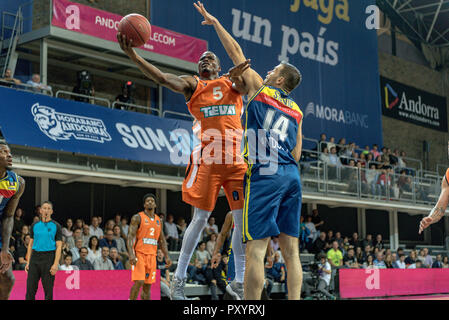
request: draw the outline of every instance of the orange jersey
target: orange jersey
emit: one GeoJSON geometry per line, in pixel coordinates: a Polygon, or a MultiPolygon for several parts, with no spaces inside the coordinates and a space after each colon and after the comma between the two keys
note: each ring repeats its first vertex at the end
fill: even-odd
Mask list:
{"type": "Polygon", "coordinates": [[[449,168],[448,168],[445,174],[446,181],[448,184],[449,186],[449,168]]]}
{"type": "Polygon", "coordinates": [[[136,243],[134,247],[136,253],[141,253],[147,255],[157,255],[157,250],[158,240],[160,235],[161,229],[161,221],[156,214],[153,220],[143,212],[139,212],[140,218],[141,219],[139,228],[136,235],[136,243]]]}
{"type": "MultiPolygon", "coordinates": [[[[237,160],[240,156],[240,148],[242,135],[243,131],[241,121],[241,117],[243,109],[243,104],[241,96],[239,92],[232,88],[232,82],[226,77],[222,77],[212,80],[202,80],[195,76],[198,83],[196,89],[191,98],[187,103],[188,108],[190,112],[199,123],[201,127],[201,139],[202,149],[214,141],[219,138],[222,144],[221,149],[223,153],[231,153],[237,156],[237,160]],[[225,150],[225,147],[232,147],[232,150],[229,149],[225,150]],[[228,143],[224,144],[227,139],[228,143]]],[[[213,157],[214,152],[210,153],[213,157]]]]}

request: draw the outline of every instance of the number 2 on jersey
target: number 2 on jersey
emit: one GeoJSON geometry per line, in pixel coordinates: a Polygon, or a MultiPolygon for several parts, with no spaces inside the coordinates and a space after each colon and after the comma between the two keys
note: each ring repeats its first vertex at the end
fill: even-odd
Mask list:
{"type": "Polygon", "coordinates": [[[154,236],[154,232],[156,230],[154,228],[150,228],[150,235],[153,236],[154,236]]]}
{"type": "Polygon", "coordinates": [[[279,135],[279,139],[283,142],[287,138],[288,134],[287,133],[289,125],[290,120],[286,117],[282,115],[276,121],[272,127],[272,125],[275,112],[273,109],[268,109],[264,120],[263,128],[267,131],[272,131],[279,135]]]}

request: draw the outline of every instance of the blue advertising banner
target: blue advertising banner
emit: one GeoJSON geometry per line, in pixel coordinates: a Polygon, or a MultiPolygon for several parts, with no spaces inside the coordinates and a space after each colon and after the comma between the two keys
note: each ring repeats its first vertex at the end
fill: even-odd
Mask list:
{"type": "Polygon", "coordinates": [[[0,96],[2,100],[0,107],[0,129],[9,144],[25,146],[97,156],[177,166],[185,166],[188,161],[192,147],[198,142],[192,133],[192,122],[183,120],[163,119],[156,116],[119,110],[115,110],[84,103],[54,98],[39,94],[18,91],[11,89],[0,87],[0,96]]]}
{"type": "MultiPolygon", "coordinates": [[[[337,139],[345,137],[347,142],[354,141],[362,147],[376,143],[382,146],[382,131],[379,82],[375,0],[282,0],[278,1],[266,0],[233,0],[223,1],[203,0],[205,7],[213,15],[217,17],[222,24],[239,43],[246,57],[251,59],[252,67],[263,77],[281,61],[288,61],[299,68],[303,76],[302,84],[291,94],[304,113],[303,133],[305,137],[317,139],[322,132],[337,139]]],[[[151,1],[151,23],[196,37],[207,40],[209,49],[217,54],[221,60],[223,73],[233,66],[212,26],[201,26],[203,19],[193,6],[192,1],[166,0],[151,1]]],[[[186,110],[182,95],[171,94],[166,90],[163,103],[178,105],[179,111],[186,110]]]]}

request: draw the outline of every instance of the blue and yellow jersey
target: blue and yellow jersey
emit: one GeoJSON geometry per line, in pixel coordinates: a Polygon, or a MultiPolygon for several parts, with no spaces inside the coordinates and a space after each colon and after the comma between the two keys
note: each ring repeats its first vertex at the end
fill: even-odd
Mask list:
{"type": "MultiPolygon", "coordinates": [[[[19,188],[19,184],[18,175],[12,171],[7,171],[6,176],[2,179],[0,179],[0,228],[1,230],[1,223],[4,209],[11,198],[18,192],[19,188]]],[[[1,246],[2,240],[2,234],[0,229],[0,244],[1,246]]]]}
{"type": "Polygon", "coordinates": [[[6,176],[2,179],[0,181],[0,218],[3,214],[3,211],[9,201],[18,191],[19,190],[19,186],[18,175],[12,171],[7,171],[7,172],[6,176]]]}
{"type": "Polygon", "coordinates": [[[298,105],[281,89],[268,86],[262,86],[254,96],[249,101],[246,107],[244,119],[244,148],[243,153],[246,163],[253,165],[264,164],[270,162],[274,162],[280,164],[297,164],[291,152],[292,152],[297,142],[297,134],[299,126],[303,118],[303,114],[298,105]]]}

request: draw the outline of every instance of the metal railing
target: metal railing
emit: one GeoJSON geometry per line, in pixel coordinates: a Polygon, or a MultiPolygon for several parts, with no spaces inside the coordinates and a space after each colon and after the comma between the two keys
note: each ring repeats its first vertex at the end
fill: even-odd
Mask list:
{"type": "Polygon", "coordinates": [[[9,81],[1,80],[0,81],[0,86],[3,86],[11,88],[16,90],[29,92],[53,96],[53,92],[52,89],[48,88],[36,88],[35,86],[24,83],[17,83],[9,81]]]}
{"type": "Polygon", "coordinates": [[[167,110],[163,112],[162,116],[165,118],[167,114],[175,115],[190,118],[188,119],[194,120],[194,117],[192,115],[178,112],[170,111],[167,110]]]}
{"type": "Polygon", "coordinates": [[[161,116],[160,114],[160,110],[158,109],[145,106],[143,106],[135,104],[122,102],[118,101],[114,101],[112,104],[112,109],[116,108],[116,106],[125,106],[133,108],[156,112],[159,115],[157,116],[161,116]]]}
{"type": "Polygon", "coordinates": [[[427,178],[405,174],[405,171],[401,174],[394,173],[392,169],[386,170],[368,169],[342,165],[337,166],[318,160],[319,161],[301,162],[301,179],[304,191],[313,193],[317,193],[329,196],[337,196],[353,198],[361,200],[367,200],[371,199],[376,201],[391,202],[401,202],[409,204],[416,204],[431,205],[435,204],[439,196],[441,189],[440,185],[441,177],[427,178]]]}
{"type": "Polygon", "coordinates": [[[89,99],[89,102],[86,103],[90,103],[90,101],[93,101],[95,104],[95,101],[100,101],[105,102],[107,107],[110,108],[111,106],[110,102],[108,99],[104,98],[100,98],[98,97],[81,94],[71,92],[62,90],[60,90],[56,92],[56,98],[60,97],[61,95],[65,95],[83,98],[89,99]]]}

